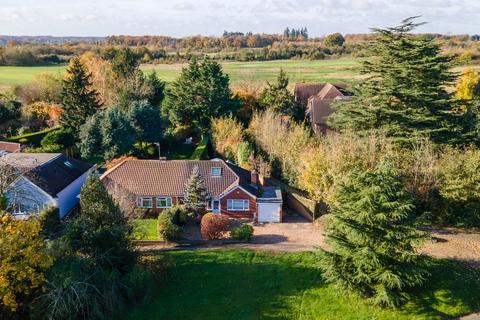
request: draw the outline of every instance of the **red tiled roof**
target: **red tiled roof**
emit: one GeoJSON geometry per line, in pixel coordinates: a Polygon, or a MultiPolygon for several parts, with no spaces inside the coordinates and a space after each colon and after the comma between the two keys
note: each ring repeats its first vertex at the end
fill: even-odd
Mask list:
{"type": "Polygon", "coordinates": [[[0,150],[12,153],[17,152],[19,152],[21,149],[21,145],[20,143],[6,142],[0,141],[0,150]]]}
{"type": "Polygon", "coordinates": [[[126,160],[105,173],[101,179],[105,182],[112,182],[116,184],[137,196],[183,196],[186,184],[191,174],[194,167],[198,165],[200,173],[204,180],[209,196],[217,196],[232,187],[239,184],[239,177],[229,167],[224,161],[220,160],[194,161],[182,161],[170,160],[166,161],[158,160],[126,160]],[[214,167],[222,167],[222,176],[211,176],[211,169],[214,167]]]}

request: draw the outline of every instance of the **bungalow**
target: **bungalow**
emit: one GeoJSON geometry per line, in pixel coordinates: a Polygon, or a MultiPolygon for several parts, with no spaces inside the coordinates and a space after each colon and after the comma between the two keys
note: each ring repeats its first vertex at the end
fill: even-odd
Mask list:
{"type": "Polygon", "coordinates": [[[0,157],[0,166],[4,179],[10,180],[5,192],[8,200],[8,205],[11,209],[13,214],[21,218],[39,212],[46,207],[58,207],[61,219],[78,204],[80,191],[92,166],[92,165],[70,158],[59,153],[11,153],[0,157]]]}
{"type": "Polygon", "coordinates": [[[312,129],[316,133],[326,133],[328,129],[327,121],[329,116],[333,113],[332,104],[337,101],[344,99],[352,94],[345,90],[345,85],[325,83],[300,83],[295,86],[295,100],[306,108],[306,114],[312,129]]]}
{"type": "Polygon", "coordinates": [[[232,164],[219,159],[213,160],[194,161],[158,160],[125,160],[102,175],[101,179],[109,192],[118,202],[125,214],[129,214],[137,209],[146,209],[158,212],[183,202],[186,185],[194,168],[197,167],[204,181],[208,196],[206,204],[207,210],[217,214],[224,214],[234,218],[244,218],[251,219],[257,222],[282,222],[282,194],[279,188],[260,186],[259,175],[254,171],[250,172],[232,164]]]}

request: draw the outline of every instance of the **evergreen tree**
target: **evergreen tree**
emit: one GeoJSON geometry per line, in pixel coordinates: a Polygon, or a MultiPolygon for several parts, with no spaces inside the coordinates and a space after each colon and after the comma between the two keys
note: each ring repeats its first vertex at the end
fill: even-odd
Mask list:
{"type": "Polygon", "coordinates": [[[75,133],[81,125],[85,123],[86,119],[100,109],[101,105],[97,97],[97,92],[93,89],[91,89],[91,75],[87,73],[85,68],[78,57],[74,57],[70,62],[66,77],[63,83],[61,104],[63,109],[63,112],[60,117],[60,123],[66,128],[75,133]]]}
{"type": "Polygon", "coordinates": [[[265,109],[270,109],[278,113],[289,116],[297,120],[301,120],[305,117],[299,104],[296,103],[293,94],[288,90],[289,80],[285,72],[281,69],[279,74],[275,83],[267,82],[267,86],[260,95],[259,100],[260,105],[265,109]]]}
{"type": "Polygon", "coordinates": [[[166,95],[167,99],[163,105],[164,114],[168,114],[171,123],[191,126],[195,129],[202,133],[208,131],[211,119],[231,114],[239,108],[239,101],[233,97],[229,87],[229,79],[228,75],[224,74],[220,65],[216,62],[208,58],[199,63],[195,59],[191,60],[188,66],[182,69],[180,77],[172,83],[166,95]]]}
{"type": "Polygon", "coordinates": [[[126,114],[117,108],[109,108],[104,113],[101,130],[102,136],[102,148],[104,151],[104,157],[106,160],[110,160],[118,156],[123,155],[132,150],[136,139],[136,134],[134,129],[131,124],[130,120],[126,114]]]}
{"type": "Polygon", "coordinates": [[[159,142],[162,136],[162,121],[160,111],[157,107],[151,105],[145,101],[139,101],[141,102],[136,102],[131,105],[128,111],[128,117],[130,121],[131,126],[135,129],[137,140],[140,142],[145,142],[150,143],[159,142]]]}
{"type": "Polygon", "coordinates": [[[119,50],[117,50],[112,60],[112,69],[116,78],[125,79],[130,77],[138,70],[139,66],[139,59],[130,48],[126,47],[119,50]]]}
{"type": "Polygon", "coordinates": [[[416,230],[414,223],[414,198],[408,193],[403,191],[401,183],[394,173],[391,164],[384,162],[371,171],[354,171],[338,188],[332,208],[332,219],[327,226],[327,243],[331,245],[332,251],[323,253],[320,261],[325,279],[344,289],[359,292],[371,298],[375,304],[386,306],[398,306],[408,298],[407,290],[424,282],[428,274],[425,269],[423,257],[415,252],[415,247],[424,236],[416,230]]]}
{"type": "Polygon", "coordinates": [[[130,241],[132,230],[119,208],[107,191],[97,175],[91,175],[87,180],[81,191],[80,198],[80,207],[81,211],[80,216],[71,222],[67,229],[66,239],[72,249],[90,258],[92,258],[96,265],[106,270],[117,270],[124,274],[129,272],[135,263],[135,257],[132,245],[130,241]]]}
{"type": "Polygon", "coordinates": [[[451,95],[445,89],[454,78],[451,72],[451,58],[441,55],[439,45],[424,35],[417,35],[409,33],[421,24],[414,23],[414,17],[404,20],[401,26],[384,29],[375,29],[376,37],[368,46],[368,56],[373,56],[371,60],[363,62],[362,73],[369,76],[354,88],[354,96],[339,103],[335,106],[336,111],[330,119],[330,126],[341,131],[352,129],[363,135],[372,129],[382,129],[386,135],[394,138],[399,142],[408,142],[420,135],[429,137],[434,141],[440,143],[455,142],[455,138],[459,138],[458,116],[453,110],[453,101],[451,95]]]}
{"type": "Polygon", "coordinates": [[[199,171],[199,166],[194,166],[192,170],[191,175],[189,179],[186,184],[184,197],[185,207],[189,210],[193,210],[195,214],[202,214],[205,210],[205,206],[207,198],[207,190],[202,176],[199,171]]]}
{"type": "Polygon", "coordinates": [[[289,38],[290,36],[290,29],[287,27],[284,31],[284,37],[289,38]]]}
{"type": "Polygon", "coordinates": [[[155,70],[145,77],[145,84],[149,91],[149,93],[147,97],[148,102],[152,105],[156,107],[160,106],[164,98],[165,82],[158,78],[156,71],[155,70]]]}
{"type": "Polygon", "coordinates": [[[345,40],[342,34],[338,33],[334,33],[327,36],[324,41],[325,46],[330,47],[336,47],[341,46],[344,44],[345,40]]]}

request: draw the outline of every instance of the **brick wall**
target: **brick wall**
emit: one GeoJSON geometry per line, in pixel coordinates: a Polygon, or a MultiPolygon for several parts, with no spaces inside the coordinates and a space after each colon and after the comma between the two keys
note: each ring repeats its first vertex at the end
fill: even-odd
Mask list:
{"type": "Polygon", "coordinates": [[[253,219],[257,209],[256,199],[241,189],[237,188],[232,191],[224,196],[220,201],[221,205],[221,213],[235,218],[246,218],[253,219]],[[231,211],[227,210],[227,203],[229,199],[249,199],[249,211],[231,211]]]}

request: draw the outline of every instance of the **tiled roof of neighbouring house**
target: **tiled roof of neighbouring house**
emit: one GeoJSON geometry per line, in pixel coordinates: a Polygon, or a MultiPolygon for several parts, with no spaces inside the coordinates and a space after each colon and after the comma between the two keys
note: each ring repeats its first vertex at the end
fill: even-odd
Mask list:
{"type": "Polygon", "coordinates": [[[10,153],[19,152],[21,148],[21,144],[20,143],[8,142],[0,141],[0,151],[5,151],[10,153]]]}
{"type": "Polygon", "coordinates": [[[126,160],[105,173],[102,177],[102,181],[115,184],[138,196],[183,196],[187,182],[191,175],[193,168],[197,166],[206,186],[209,196],[217,196],[240,183],[240,177],[222,160],[183,161],[177,160],[126,160]],[[216,176],[212,175],[212,168],[221,168],[221,176],[216,176]]]}
{"type": "Polygon", "coordinates": [[[345,84],[341,84],[319,83],[297,83],[295,85],[294,94],[296,101],[300,103],[305,106],[307,103],[309,98],[318,94],[328,85],[329,87],[332,86],[341,91],[345,90],[346,86],[345,84]]]}
{"type": "Polygon", "coordinates": [[[14,153],[2,157],[0,161],[3,161],[23,171],[25,177],[53,197],[56,197],[58,193],[64,189],[90,169],[93,165],[73,159],[58,153],[14,153]]]}

